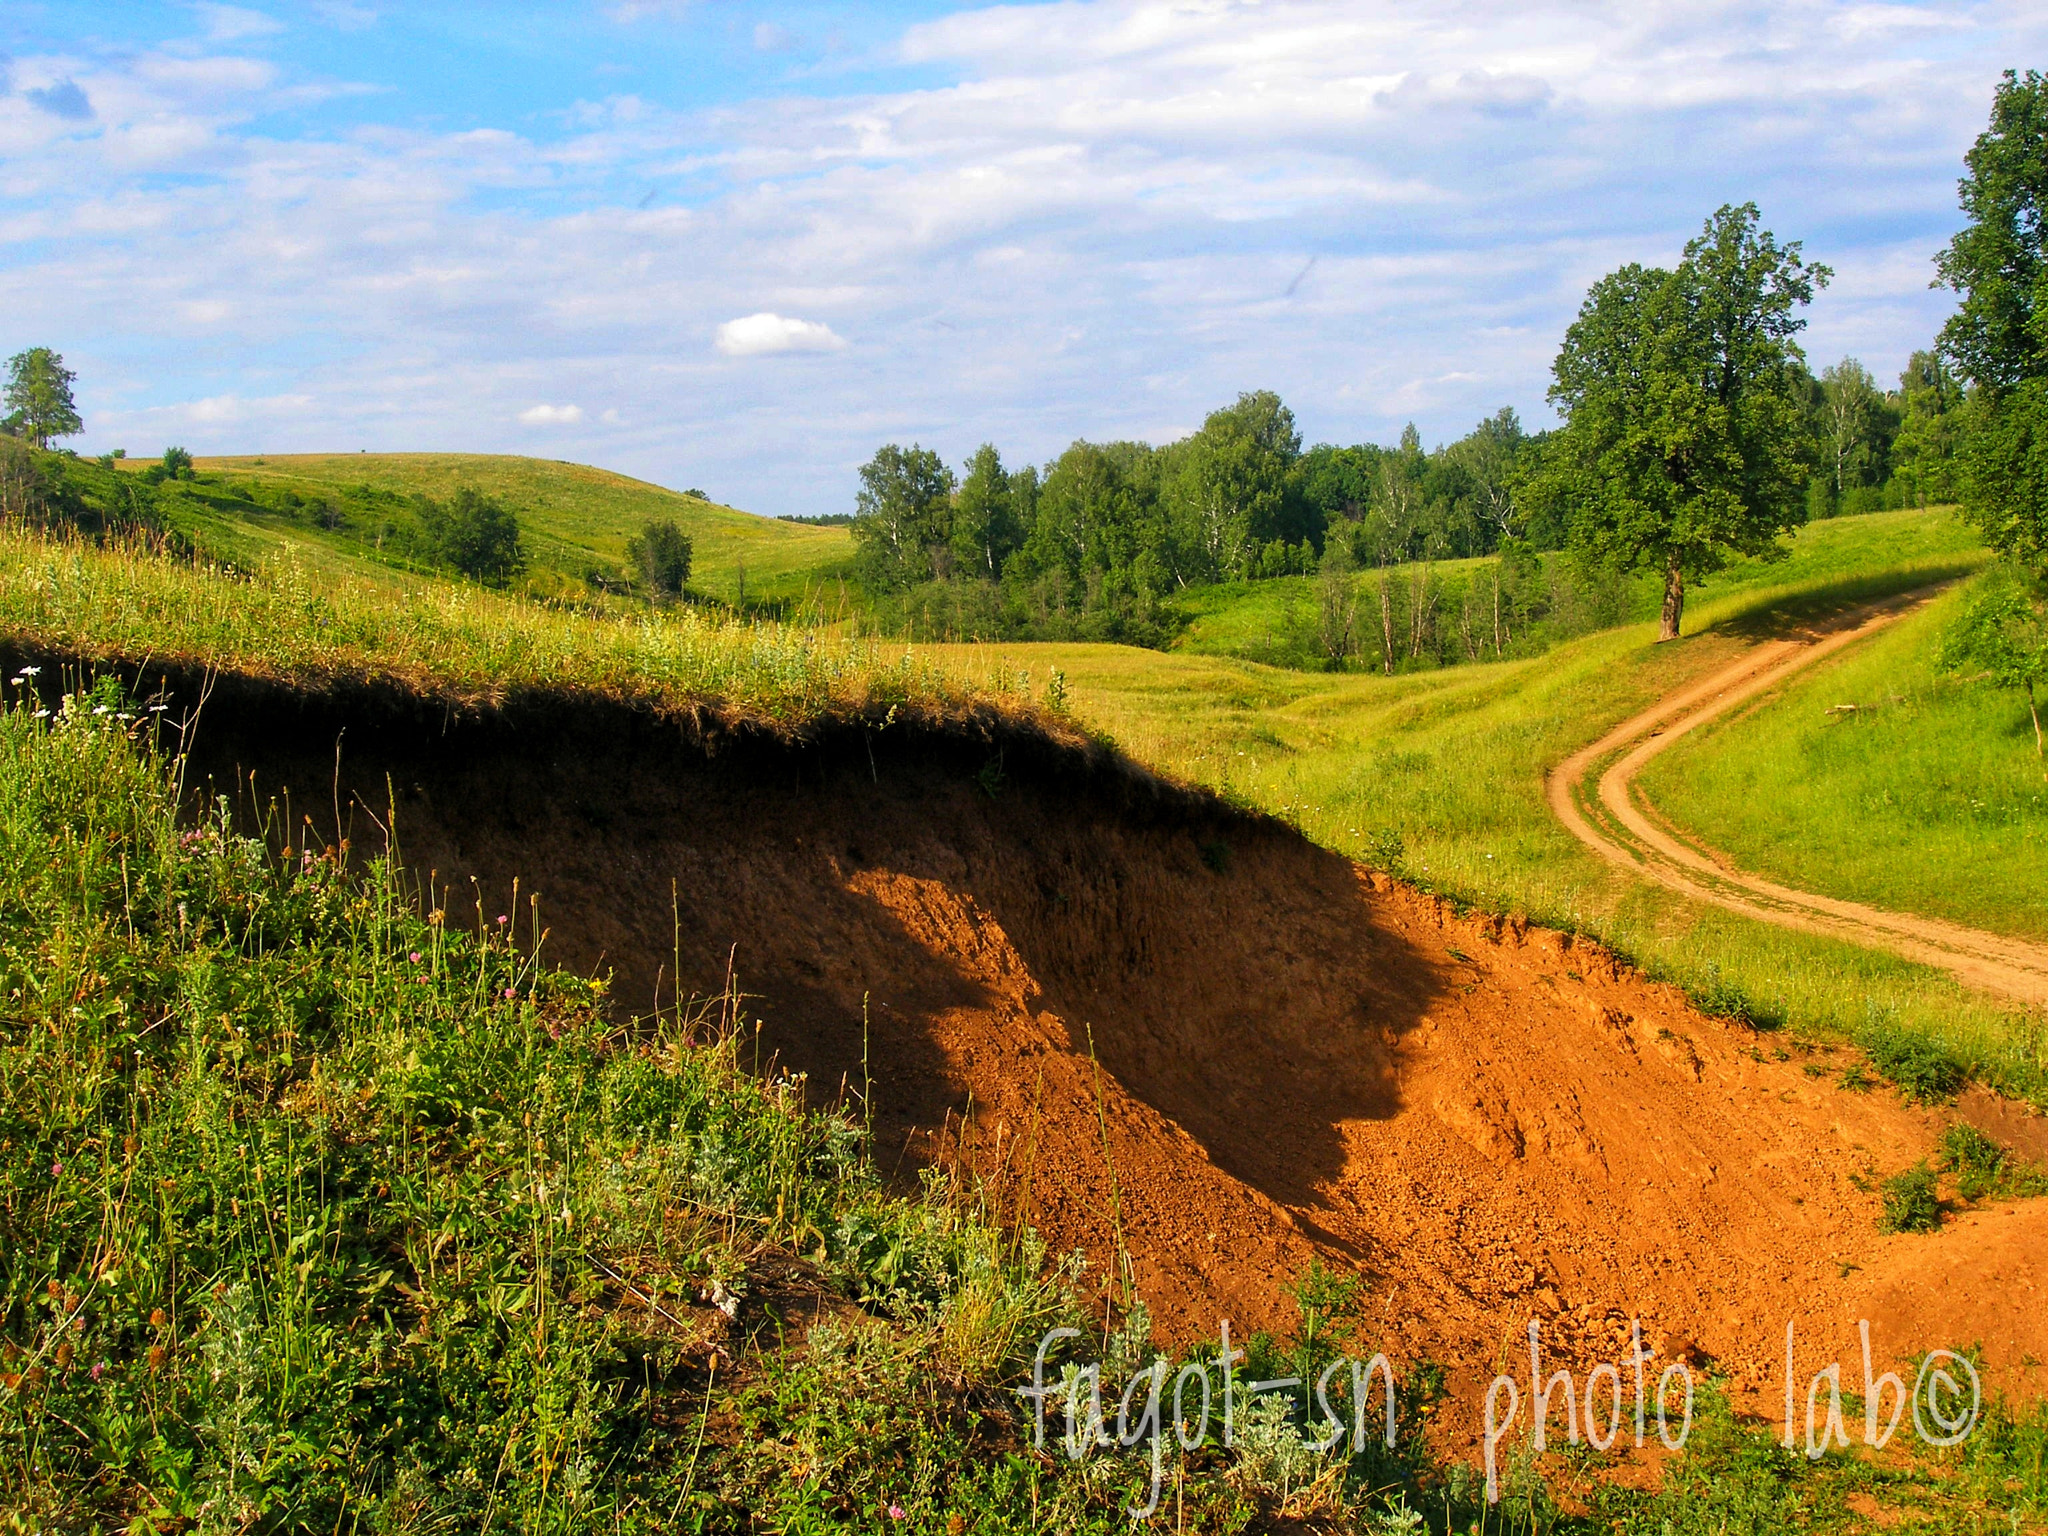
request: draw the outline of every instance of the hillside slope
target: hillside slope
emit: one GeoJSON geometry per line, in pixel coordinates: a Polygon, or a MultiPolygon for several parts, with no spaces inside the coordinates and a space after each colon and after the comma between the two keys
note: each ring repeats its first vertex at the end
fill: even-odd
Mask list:
{"type": "Polygon", "coordinates": [[[357,453],[205,458],[195,464],[202,473],[308,491],[339,491],[360,486],[401,494],[444,498],[466,483],[501,499],[521,517],[538,561],[574,575],[591,562],[621,564],[627,540],[649,521],[673,520],[692,536],[696,548],[692,587],[731,602],[739,596],[743,580],[748,598],[795,597],[851,558],[848,529],[797,524],[768,519],[591,466],[506,455],[422,453],[376,454],[357,453]]]}
{"type": "Polygon", "coordinates": [[[1938,664],[1942,634],[1970,598],[1958,589],[1887,632],[1837,654],[1706,725],[1645,768],[1638,786],[1656,808],[1700,842],[1746,868],[1824,895],[1947,920],[2039,942],[2048,934],[2048,779],[2036,750],[2025,699],[2017,690],[1999,690],[1981,679],[1943,675],[1938,664]],[[1758,804],[1772,807],[1767,822],[1753,815],[1758,804]]]}
{"type": "MultiPolygon", "coordinates": [[[[1973,1226],[1933,1236],[1881,1236],[1874,1179],[1931,1156],[1948,1116],[1817,1078],[1815,1057],[1700,1013],[1596,946],[1494,919],[1470,918],[1315,847],[1290,830],[1021,732],[997,755],[971,732],[836,733],[799,745],[741,735],[712,758],[614,705],[584,704],[450,723],[224,680],[216,686],[191,770],[317,807],[312,830],[370,839],[388,815],[408,865],[450,910],[532,901],[556,959],[585,974],[609,970],[622,1009],[739,982],[759,1018],[758,1061],[801,1072],[821,1100],[868,1091],[880,1162],[972,1160],[1005,1206],[1060,1250],[1086,1249],[1097,1288],[1117,1293],[1125,1268],[1167,1338],[1287,1324],[1287,1287],[1315,1261],[1368,1281],[1379,1342],[1400,1361],[1441,1361],[1461,1403],[1482,1392],[1500,1341],[1537,1315],[1561,1359],[1611,1359],[1636,1316],[1652,1339],[1690,1338],[1746,1392],[1766,1392],[1790,1317],[1813,1347],[1847,1359],[1859,1315],[1874,1318],[1886,1356],[1978,1338],[1997,1383],[2038,1394],[2048,1334],[2023,1308],[1959,1314],[1942,1303],[1951,1253],[1976,1251],[1973,1226]],[[1872,1310],[1857,1268],[1885,1275],[1889,1310],[1872,1310]],[[1891,1326],[1894,1311],[1930,1331],[1908,1339],[1891,1326]]],[[[2002,1141],[2042,1134],[2009,1106],[1981,1095],[1965,1107],[2002,1141]]],[[[2028,1205],[2010,1218],[2033,1241],[2048,1206],[2028,1205]]]]}

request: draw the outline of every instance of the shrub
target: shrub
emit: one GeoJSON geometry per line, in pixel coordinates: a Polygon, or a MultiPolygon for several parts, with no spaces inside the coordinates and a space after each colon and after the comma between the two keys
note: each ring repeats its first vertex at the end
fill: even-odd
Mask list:
{"type": "Polygon", "coordinates": [[[1888,1233],[1933,1231],[1941,1224],[1935,1172],[1924,1163],[1886,1179],[1882,1186],[1882,1208],[1878,1229],[1888,1233]]]}
{"type": "Polygon", "coordinates": [[[422,506],[420,517],[430,558],[489,585],[503,585],[526,568],[527,558],[519,520],[503,503],[472,486],[460,487],[446,506],[429,501],[422,506]]]}
{"type": "Polygon", "coordinates": [[[1864,1043],[1872,1065],[1881,1076],[1895,1085],[1908,1101],[1923,1104],[1940,1103],[1952,1100],[1968,1078],[1967,1068],[1941,1044],[1923,1037],[1890,1030],[1878,1033],[1864,1043]]]}
{"type": "Polygon", "coordinates": [[[639,535],[628,540],[625,557],[652,595],[658,598],[672,598],[681,594],[691,574],[693,559],[693,541],[673,520],[647,522],[639,535]]]}

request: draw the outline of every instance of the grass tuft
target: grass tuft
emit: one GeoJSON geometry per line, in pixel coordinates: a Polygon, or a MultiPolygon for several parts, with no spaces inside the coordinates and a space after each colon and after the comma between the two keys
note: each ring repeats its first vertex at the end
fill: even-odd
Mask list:
{"type": "Polygon", "coordinates": [[[1941,1218],[1936,1173],[1924,1163],[1885,1179],[1881,1186],[1882,1208],[1878,1223],[1880,1231],[1888,1233],[1929,1232],[1939,1227],[1941,1218]]]}

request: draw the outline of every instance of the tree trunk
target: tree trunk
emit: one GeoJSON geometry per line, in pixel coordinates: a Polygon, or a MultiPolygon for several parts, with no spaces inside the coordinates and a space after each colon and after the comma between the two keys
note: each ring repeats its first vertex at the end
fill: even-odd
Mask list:
{"type": "Polygon", "coordinates": [[[1668,556],[1664,597],[1659,636],[1659,642],[1678,639],[1684,604],[1684,577],[1676,556],[1668,556]]]}
{"type": "Polygon", "coordinates": [[[1383,659],[1384,671],[1388,676],[1393,673],[1394,643],[1392,608],[1388,572],[1383,564],[1379,570],[1378,593],[1383,635],[1383,659]]]}

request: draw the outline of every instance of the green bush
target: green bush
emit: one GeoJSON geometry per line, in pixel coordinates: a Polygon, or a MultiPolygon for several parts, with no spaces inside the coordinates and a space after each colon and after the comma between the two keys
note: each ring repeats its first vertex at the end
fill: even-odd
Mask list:
{"type": "Polygon", "coordinates": [[[1880,1230],[1888,1233],[1927,1232],[1937,1229],[1941,1218],[1934,1171],[1924,1163],[1886,1179],[1881,1187],[1882,1211],[1879,1221],[1880,1230]]]}
{"type": "Polygon", "coordinates": [[[1966,1067],[1940,1043],[1896,1029],[1883,1029],[1875,1033],[1863,1043],[1874,1068],[1884,1078],[1895,1085],[1909,1102],[1924,1104],[1942,1103],[1953,1099],[1969,1077],[1966,1067]]]}

